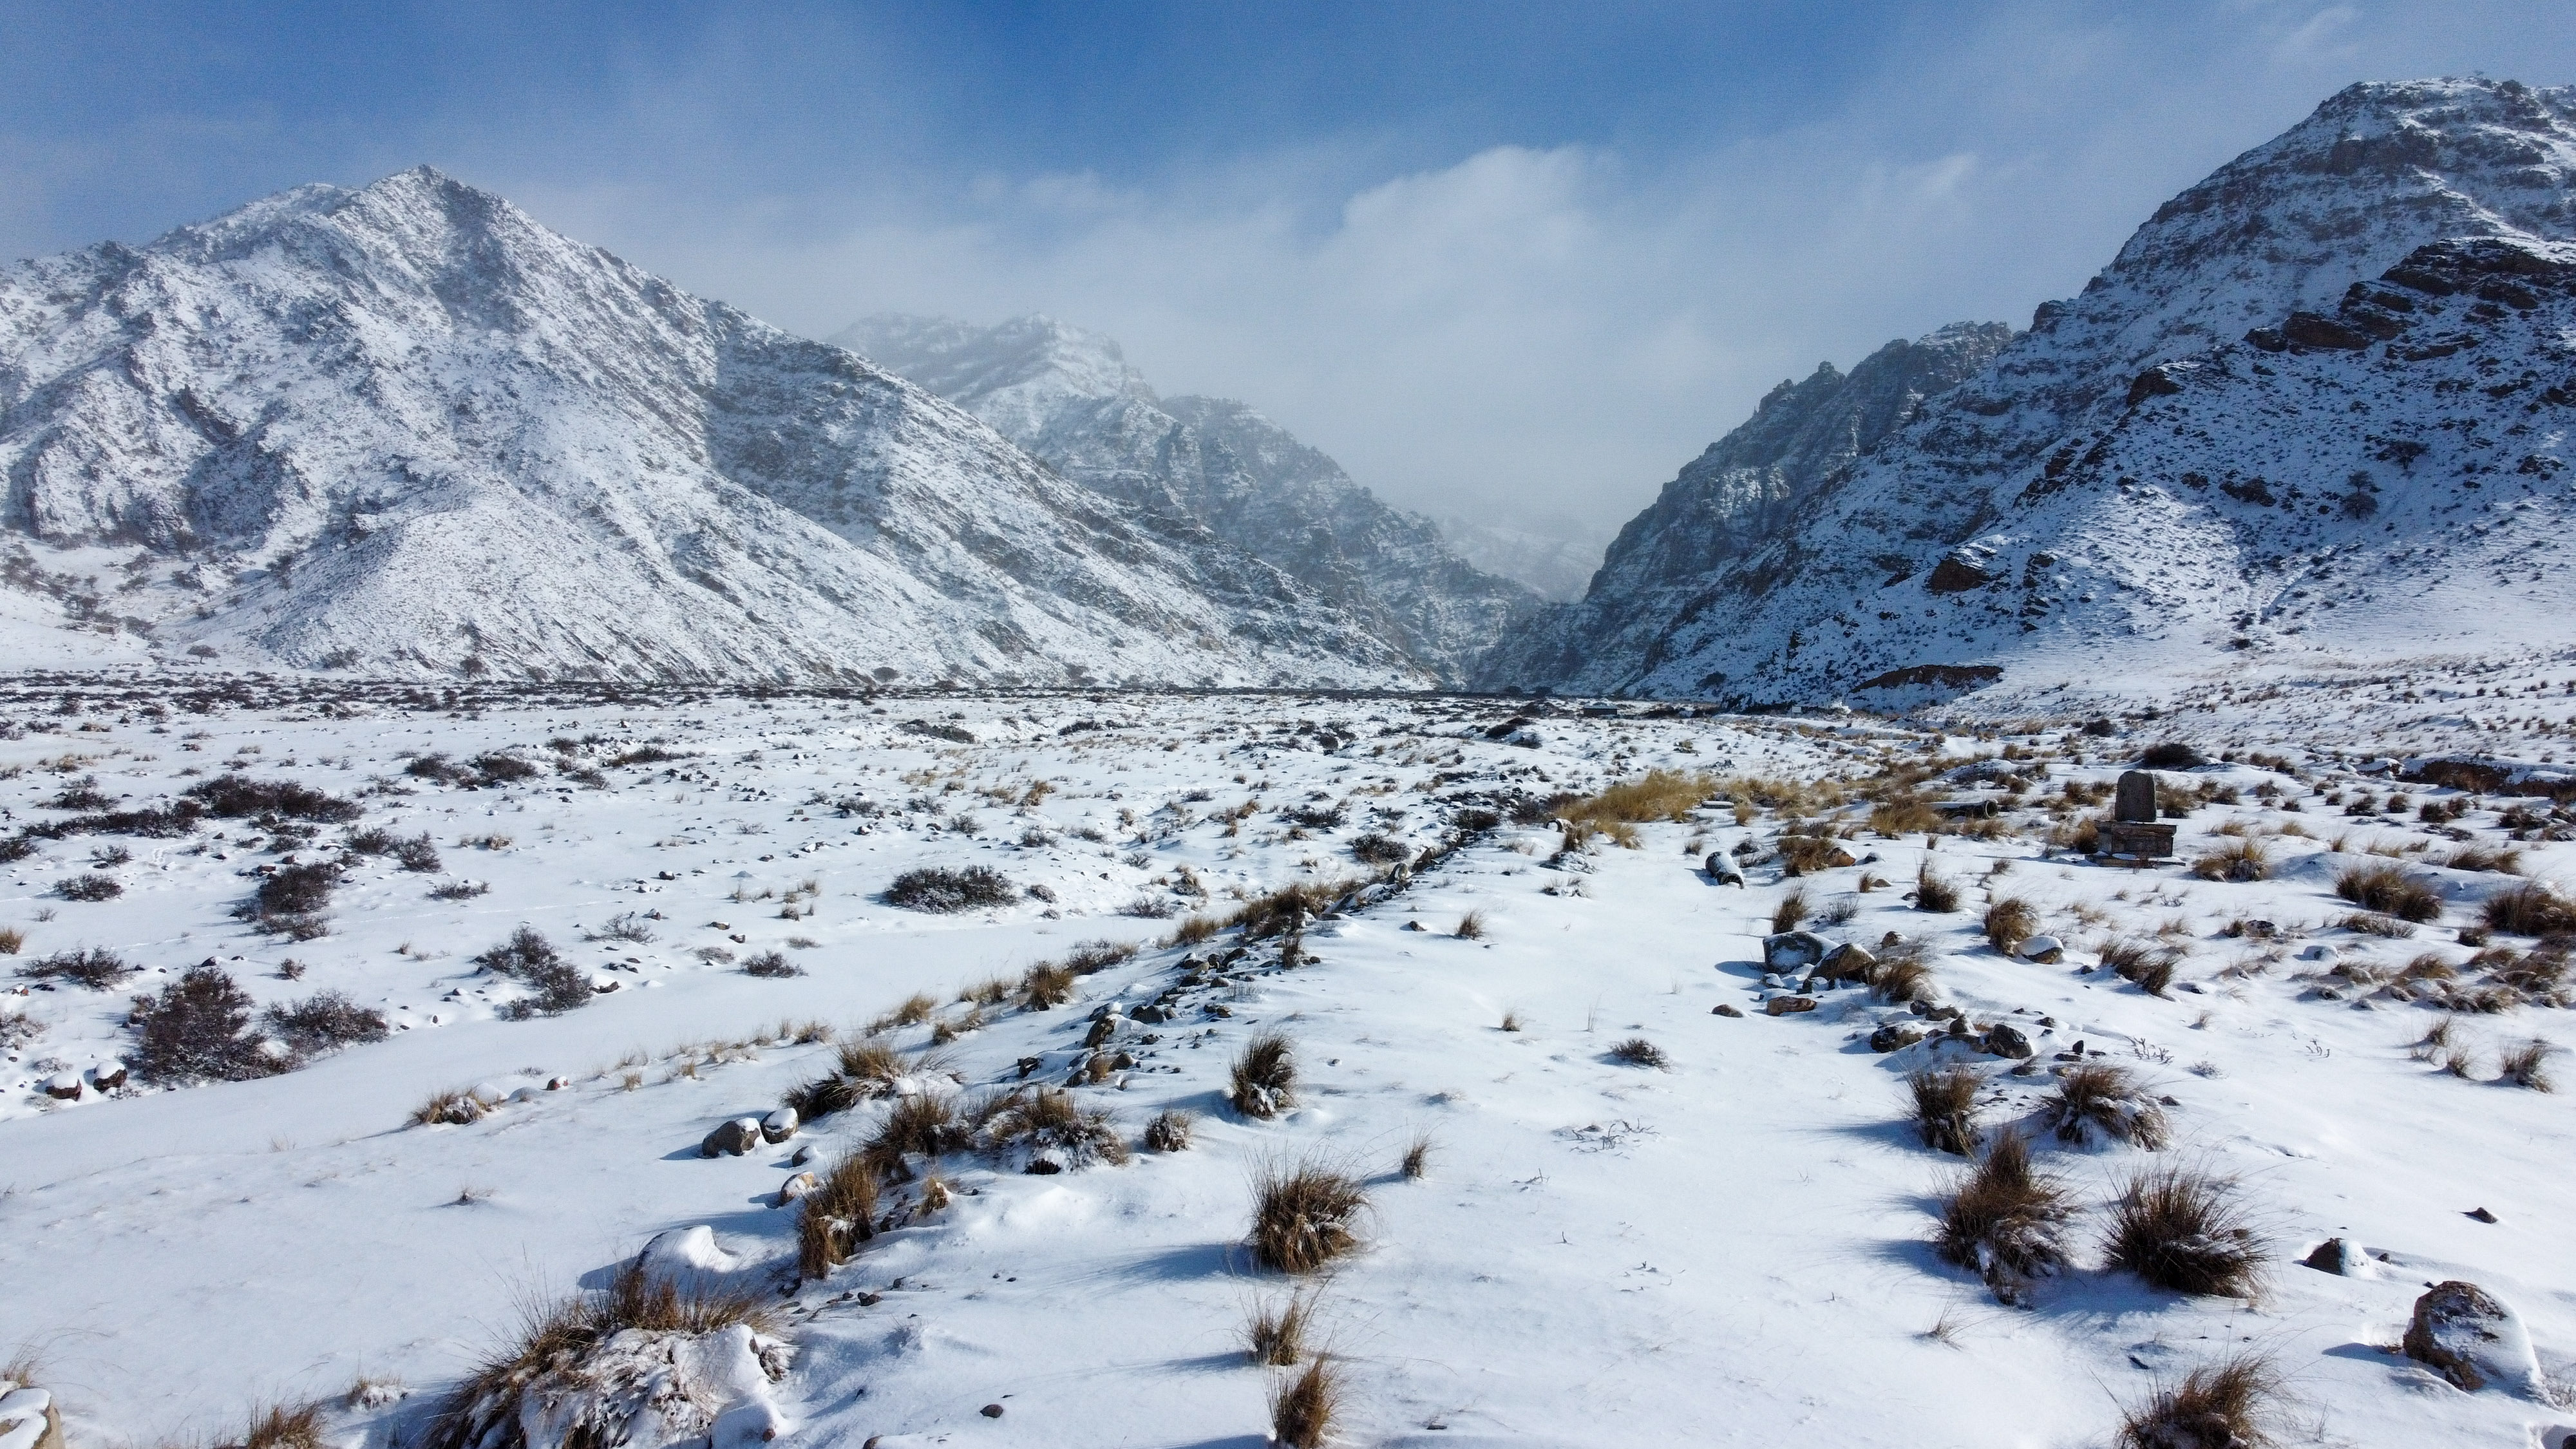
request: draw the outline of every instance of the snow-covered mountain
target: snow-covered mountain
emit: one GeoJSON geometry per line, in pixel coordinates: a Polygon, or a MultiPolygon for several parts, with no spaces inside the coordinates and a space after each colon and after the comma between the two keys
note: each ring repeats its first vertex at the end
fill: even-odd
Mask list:
{"type": "Polygon", "coordinates": [[[1466,563],[1429,518],[1387,506],[1325,455],[1242,403],[1207,397],[1159,398],[1111,339],[1035,314],[983,329],[948,319],[889,314],[863,319],[833,339],[975,414],[1063,475],[1150,514],[1198,524],[1285,571],[1359,620],[1381,640],[1427,670],[1454,680],[1516,620],[1541,602],[1529,588],[1466,563]]]}
{"type": "Polygon", "coordinates": [[[1803,381],[1783,381],[1764,397],[1753,416],[1686,466],[1650,506],[1621,529],[1583,601],[1531,620],[1481,663],[1481,672],[1504,682],[1569,679],[1583,675],[1594,660],[1640,657],[1709,574],[1754,552],[1775,536],[1819,485],[1917,414],[1928,398],[1957,385],[1988,363],[2013,334],[2006,325],[1961,323],[1912,342],[1893,340],[1844,374],[1825,362],[1803,381]]]}
{"type": "MultiPolygon", "coordinates": [[[[2106,684],[2149,688],[2181,671],[2454,651],[2552,635],[2569,603],[2555,569],[2498,571],[2507,556],[2546,558],[2568,505],[2558,475],[2570,424],[2571,340],[2550,243],[2576,238],[2576,91],[2474,79],[2357,85],[2160,208],[2077,299],[2051,303],[1983,368],[1818,487],[1785,521],[1681,583],[1638,584],[1607,572],[1582,608],[1621,621],[1610,646],[1571,658],[1524,634],[1495,653],[1487,682],[1754,699],[1890,703],[2002,679],[2011,692],[2106,684]],[[2504,248],[2418,249],[2478,237],[2506,240],[2504,248]],[[2322,608],[2370,592],[2376,607],[2322,608]]],[[[1687,558],[1701,541],[1650,515],[1625,554],[1687,558]]]]}
{"type": "Polygon", "coordinates": [[[973,417],[837,348],[798,339],[546,229],[506,202],[423,167],[360,190],[304,186],[136,248],[112,243],[0,270],[0,470],[9,479],[9,624],[21,640],[61,624],[128,656],[210,653],[227,663],[648,678],[1115,680],[1214,684],[1419,682],[1423,673],[1328,601],[1186,520],[1132,509],[1053,474],[973,417]]]}
{"type": "Polygon", "coordinates": [[[1483,571],[1520,582],[1548,600],[1561,603],[1582,598],[1613,536],[1604,523],[1559,513],[1535,517],[1478,518],[1446,513],[1435,520],[1445,542],[1466,561],[1483,571]]]}

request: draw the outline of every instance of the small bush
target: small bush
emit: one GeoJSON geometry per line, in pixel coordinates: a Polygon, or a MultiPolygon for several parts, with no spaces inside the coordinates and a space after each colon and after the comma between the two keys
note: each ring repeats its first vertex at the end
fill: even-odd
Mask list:
{"type": "Polygon", "coordinates": [[[1263,1167],[1254,1180],[1255,1212],[1250,1239],[1255,1258],[1262,1266],[1281,1272],[1304,1275],[1358,1250],[1357,1220],[1369,1205],[1365,1190],[1356,1179],[1310,1160],[1290,1166],[1274,1164],[1263,1167]]]}
{"type": "Polygon", "coordinates": [[[1363,863],[1384,865],[1397,863],[1409,859],[1412,853],[1410,847],[1403,842],[1372,831],[1354,838],[1349,847],[1354,858],[1363,863]]]}
{"type": "Polygon", "coordinates": [[[1914,900],[1918,908],[1929,912],[1944,913],[1955,911],[1959,906],[1959,891],[1955,884],[1934,874],[1927,861],[1919,867],[1914,900]]]}
{"type": "MultiPolygon", "coordinates": [[[[590,1356],[622,1333],[699,1335],[743,1324],[760,1333],[773,1325],[772,1313],[758,1298],[648,1276],[639,1263],[622,1267],[606,1292],[583,1294],[529,1311],[518,1342],[479,1364],[440,1405],[420,1441],[421,1449],[531,1449],[532,1443],[604,1444],[622,1442],[630,1424],[593,1422],[603,1412],[585,1372],[590,1356]],[[533,1426],[558,1428],[562,1438],[535,1439],[533,1426]]],[[[675,1386],[674,1392],[685,1400],[690,1391],[675,1386]]]]}
{"type": "Polygon", "coordinates": [[[1005,1097],[991,1113],[985,1130],[988,1145],[997,1150],[1019,1149],[1028,1153],[1033,1164],[1042,1158],[1064,1168],[1077,1170],[1102,1162],[1114,1164],[1126,1162],[1130,1153],[1105,1112],[1079,1110],[1069,1092],[1041,1087],[1033,1093],[1014,1092],[1005,1097]]]}
{"type": "Polygon", "coordinates": [[[446,901],[473,899],[488,893],[489,884],[461,881],[445,882],[428,892],[430,899],[446,901]]]}
{"type": "Polygon", "coordinates": [[[609,941],[633,944],[649,944],[656,940],[655,933],[639,913],[629,911],[616,916],[588,938],[595,941],[609,941]]]}
{"type": "Polygon", "coordinates": [[[2439,893],[2427,882],[2388,862],[2348,865],[2338,872],[2333,886],[2337,895],[2365,909],[2406,921],[2419,923],[2437,920],[2443,911],[2439,893]]]}
{"type": "Polygon", "coordinates": [[[742,968],[745,974],[767,979],[784,979],[805,975],[801,968],[787,958],[782,952],[773,949],[755,953],[745,959],[742,968]]]}
{"type": "Polygon", "coordinates": [[[2228,882],[2252,882],[2268,878],[2271,863],[2267,848],[2261,840],[2250,837],[2237,837],[2194,859],[2192,867],[2194,874],[2204,880],[2228,882]]]}
{"type": "Polygon", "coordinates": [[[786,1093],[783,1104],[794,1108],[802,1119],[810,1122],[890,1093],[899,1079],[930,1067],[931,1057],[910,1064],[891,1047],[873,1039],[845,1042],[838,1048],[835,1068],[820,1079],[800,1085],[786,1093]]]}
{"type": "Polygon", "coordinates": [[[2000,1132],[1972,1168],[1965,1172],[1943,1198],[1935,1249],[1947,1261],[1979,1273],[2004,1302],[2016,1302],[2026,1281],[2058,1272],[2068,1261],[2063,1237],[2074,1207],[2062,1182],[2033,1168],[2027,1141],[2016,1131],[2000,1132]]]}
{"type": "Polygon", "coordinates": [[[261,880],[254,894],[254,914],[259,918],[314,914],[327,908],[340,879],[340,866],[331,862],[315,861],[281,867],[261,880]]]}
{"type": "Polygon", "coordinates": [[[2554,1044],[2539,1038],[2534,1038],[2516,1047],[2504,1050],[2499,1056],[2500,1078],[2525,1088],[2545,1093],[2554,1091],[2554,1082],[2548,1070],[2549,1062],[2560,1051],[2554,1044]]]}
{"type": "Polygon", "coordinates": [[[2155,1287],[2198,1296],[2251,1297],[2260,1286],[2264,1255],[2255,1233],[2246,1225],[2232,1180],[2181,1167],[2147,1169],[2132,1176],[2110,1210],[2111,1219],[2102,1244],[2108,1264],[2133,1273],[2155,1287]]]}
{"type": "Polygon", "coordinates": [[[165,986],[156,995],[135,997],[129,1023],[137,1042],[137,1067],[147,1078],[172,1082],[196,1080],[241,1080],[277,1074],[293,1067],[291,1058],[244,1034],[252,1019],[252,1000],[221,968],[201,965],[188,968],[178,981],[165,986]]]}
{"type": "Polygon", "coordinates": [[[1195,1118],[1186,1110],[1166,1109],[1151,1120],[1143,1133],[1144,1146],[1155,1152],[1168,1153],[1187,1150],[1191,1144],[1195,1118]]]}
{"type": "Polygon", "coordinates": [[[1271,1439],[1283,1449],[1322,1449],[1332,1441],[1334,1427],[1339,1418],[1346,1389],[1340,1371],[1328,1357],[1318,1356],[1298,1376],[1282,1378],[1270,1392],[1271,1439]]]}
{"type": "Polygon", "coordinates": [[[831,1268],[851,1259],[860,1244],[875,1236],[874,1217],[878,1200],[877,1174],[864,1153],[853,1153],[841,1159],[819,1178],[817,1186],[799,1201],[799,1275],[806,1282],[826,1278],[831,1268]]]}
{"type": "Polygon", "coordinates": [[[25,944],[25,933],[18,927],[0,927],[0,955],[17,955],[25,944]]]}
{"type": "Polygon", "coordinates": [[[2162,996],[2170,986],[2181,960],[2181,953],[2174,948],[2125,937],[2108,940],[2099,948],[2100,964],[2152,994],[2162,996]]]}
{"type": "Polygon", "coordinates": [[[538,1015],[554,1015],[586,1005],[594,996],[586,977],[556,952],[544,935],[524,924],[516,929],[509,941],[472,958],[478,966],[534,987],[536,995],[511,1002],[502,1012],[507,1019],[522,1020],[538,1015]]]}
{"type": "Polygon", "coordinates": [[[885,903],[901,908],[936,913],[953,913],[1008,905],[1019,899],[1019,889],[990,867],[978,865],[958,870],[943,868],[920,868],[900,873],[884,892],[885,903]]]}
{"type": "Polygon", "coordinates": [[[864,1158],[883,1179],[908,1180],[911,1174],[905,1160],[908,1154],[933,1162],[947,1153],[964,1149],[971,1143],[968,1132],[958,1116],[954,1099],[946,1094],[917,1092],[899,1097],[863,1149],[864,1158]]]}
{"type": "Polygon", "coordinates": [[[2508,847],[2501,848],[2472,843],[2461,846],[2436,863],[2451,869],[2481,873],[2521,874],[2522,851],[2508,847]]]}
{"type": "Polygon", "coordinates": [[[1637,1037],[1622,1041],[1610,1048],[1609,1054],[1614,1060],[1630,1065],[1664,1069],[1669,1066],[1669,1056],[1663,1049],[1645,1038],[1637,1037]]]}
{"type": "Polygon", "coordinates": [[[2191,1369],[2180,1383],[2154,1390],[2145,1402],[2125,1412],[2115,1449],[2270,1449],[2285,1442],[2275,1431],[2281,1417],[2282,1380],[2270,1360],[2254,1353],[2244,1353],[2191,1369]]]}
{"type": "Polygon", "coordinates": [[[96,990],[110,989],[137,972],[138,968],[107,948],[88,948],[53,954],[21,966],[17,973],[22,978],[65,980],[96,990]]]}
{"type": "Polygon", "coordinates": [[[254,781],[237,774],[229,774],[189,788],[184,795],[202,802],[209,813],[224,818],[271,815],[326,824],[355,822],[363,812],[358,805],[290,781],[254,781]]]}
{"type": "Polygon", "coordinates": [[[1454,933],[1459,939],[1470,940],[1482,940],[1487,932],[1486,924],[1481,910],[1471,910],[1459,921],[1454,933]]]}
{"type": "Polygon", "coordinates": [[[54,888],[55,893],[65,899],[82,902],[97,902],[117,898],[123,894],[123,887],[115,878],[102,874],[90,873],[67,878],[58,882],[54,888]]]}
{"type": "Polygon", "coordinates": [[[1906,1079],[1914,1120],[1924,1143],[1935,1150],[1965,1156],[1973,1154],[1980,1134],[1976,1122],[1979,1080],[1976,1074],[1963,1066],[1939,1070],[1917,1070],[1906,1079]]]}
{"type": "Polygon", "coordinates": [[[1935,975],[1924,955],[1922,942],[1908,938],[1883,949],[1880,957],[1868,972],[1867,978],[1872,994],[1883,1001],[1899,1004],[1931,1000],[1935,993],[1935,975]]]}
{"type": "Polygon", "coordinates": [[[487,1115],[490,1109],[480,1098],[465,1090],[445,1090],[434,1093],[411,1115],[410,1122],[417,1126],[442,1125],[469,1125],[487,1115]]]}
{"type": "Polygon", "coordinates": [[[1775,905],[1771,920],[1771,931],[1776,934],[1794,930],[1808,915],[1810,903],[1803,887],[1792,887],[1775,905]]]}
{"type": "Polygon", "coordinates": [[[1025,1010],[1044,1011],[1063,1004],[1071,999],[1075,982],[1074,973],[1064,966],[1042,962],[1031,965],[1024,973],[1020,984],[1021,1004],[1025,1010]]]}
{"type": "Polygon", "coordinates": [[[1166,946],[1183,947],[1198,945],[1216,936],[1222,928],[1219,922],[1207,915],[1192,915],[1181,920],[1164,940],[1166,946]]]}
{"type": "Polygon", "coordinates": [[[1292,1292],[1282,1302],[1257,1301],[1248,1307],[1243,1335],[1248,1356],[1253,1363],[1273,1367],[1291,1367],[1305,1357],[1304,1341],[1321,1291],[1309,1289],[1292,1292]]]}
{"type": "Polygon", "coordinates": [[[270,1030],[300,1057],[308,1057],[353,1044],[379,1042],[389,1036],[390,1025],[382,1012],[361,1006],[343,993],[326,990],[291,1006],[271,1006],[263,1015],[270,1030]]]}
{"type": "Polygon", "coordinates": [[[1984,934],[1997,951],[2008,956],[2016,955],[2022,944],[2037,930],[2037,913],[2027,901],[2017,897],[2002,897],[1990,902],[1983,919],[1984,934]]]}
{"type": "Polygon", "coordinates": [[[495,785],[513,783],[536,776],[539,772],[535,765],[506,754],[494,752],[479,755],[471,762],[479,785],[495,785]]]}
{"type": "Polygon", "coordinates": [[[1293,1104],[1297,1070],[1292,1042],[1280,1032],[1265,1029],[1249,1039],[1230,1066],[1230,1101],[1242,1115],[1259,1119],[1272,1118],[1293,1104]]]}
{"type": "Polygon", "coordinates": [[[2140,767],[2151,770],[2181,770],[2194,768],[2207,763],[2204,757],[2190,745],[2179,742],[2163,742],[2147,748],[2140,757],[2140,767]]]}
{"type": "Polygon", "coordinates": [[[2576,904],[2570,904],[2545,885],[2527,881],[2487,898],[2482,915],[2489,929],[2517,935],[2539,936],[2576,931],[2576,904]]]}
{"type": "Polygon", "coordinates": [[[2086,1145],[2101,1136],[2150,1150],[2162,1149],[2169,1141],[2169,1125],[2165,1116],[2124,1068],[2107,1064],[2089,1063],[2070,1066],[2058,1080],[2057,1093],[2042,1105],[2042,1119],[2062,1142],[2086,1145]]]}
{"type": "Polygon", "coordinates": [[[1138,953],[1137,947],[1130,943],[1101,940],[1078,944],[1069,950],[1062,963],[1067,970],[1078,976],[1090,975],[1133,959],[1138,953]]]}

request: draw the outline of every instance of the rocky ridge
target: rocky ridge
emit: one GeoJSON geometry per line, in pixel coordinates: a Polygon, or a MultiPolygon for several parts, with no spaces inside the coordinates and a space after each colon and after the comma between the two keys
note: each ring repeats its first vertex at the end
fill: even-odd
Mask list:
{"type": "Polygon", "coordinates": [[[1138,510],[1058,477],[974,418],[843,350],[793,337],[548,230],[501,199],[423,167],[358,190],[304,186],[136,247],[113,243],[0,269],[0,471],[9,479],[4,602],[14,653],[73,630],[108,656],[436,674],[671,679],[1101,681],[1189,684],[1406,684],[1427,676],[1328,601],[1181,517],[1138,510]]]}
{"type": "Polygon", "coordinates": [[[1427,671],[1453,682],[1514,622],[1541,603],[1528,587],[1473,567],[1449,546],[1432,520],[1386,505],[1329,458],[1241,402],[1205,397],[1158,397],[1111,339],[1035,315],[980,329],[954,320],[888,314],[864,319],[832,339],[970,411],[1072,481],[1146,512],[1205,528],[1282,570],[1342,609],[1380,640],[1427,671]]]}

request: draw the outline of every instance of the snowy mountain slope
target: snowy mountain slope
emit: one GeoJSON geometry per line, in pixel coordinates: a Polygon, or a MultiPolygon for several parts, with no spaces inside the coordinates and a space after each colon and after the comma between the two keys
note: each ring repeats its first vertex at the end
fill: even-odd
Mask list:
{"type": "Polygon", "coordinates": [[[832,339],[970,411],[1068,478],[1151,513],[1188,520],[1264,559],[1332,601],[1409,659],[1449,680],[1463,679],[1468,662],[1539,601],[1527,588],[1465,563],[1429,519],[1388,507],[1331,460],[1240,402],[1200,397],[1158,398],[1112,340],[1036,315],[981,329],[949,320],[887,314],[862,320],[832,339]]]}
{"type": "Polygon", "coordinates": [[[1984,368],[2013,334],[2002,324],[1960,323],[1913,341],[1893,340],[1843,374],[1826,362],[1802,382],[1783,381],[1762,400],[1753,416],[1684,467],[1649,508],[1630,520],[1611,544],[1583,602],[1531,618],[1477,664],[1480,678],[1498,685],[1579,677],[1595,659],[1632,657],[1651,646],[1652,636],[1707,575],[1769,543],[1817,486],[1917,415],[1927,402],[1984,368]]]}
{"type": "MultiPolygon", "coordinates": [[[[1953,689],[2002,676],[2044,682],[2117,674],[2147,688],[2156,672],[2220,662],[2250,585],[2164,563],[2171,578],[2200,580],[2137,614],[2080,588],[2038,594],[2055,601],[2047,618],[1985,613],[1983,537],[2008,534],[2053,557],[2068,550],[2051,530],[2098,528],[2098,548],[2162,558],[2160,537],[2121,515],[2121,491],[2062,500],[2085,516],[2026,517],[2047,493],[2030,485],[2076,465],[2131,409],[2142,372],[2200,356],[2298,312],[2332,311],[2351,285],[2379,277],[2419,247],[2457,237],[2563,240],[2576,235],[2576,89],[2536,90],[2511,82],[2452,80],[2358,85],[2160,209],[2078,299],[2049,305],[1984,370],[1823,486],[1769,544],[1642,608],[1620,648],[1574,663],[1557,685],[1758,700],[1838,698],[1892,673],[1888,703],[1917,688],[1953,689]]],[[[2553,457],[2549,418],[2473,391],[2434,398],[2391,386],[2346,398],[2346,414],[2249,429],[2248,442],[2279,454],[2341,455],[2349,435],[2481,423],[2493,434],[2516,425],[2543,431],[2532,450],[2553,457]]],[[[2160,490],[2156,529],[2239,531],[2248,557],[2288,556],[2312,530],[2305,524],[2272,538],[2282,514],[2243,515],[2179,482],[2179,475],[2256,471],[2216,451],[2139,481],[2160,490]]],[[[2447,598],[2495,628],[2545,621],[2548,610],[2481,585],[2466,548],[2447,598]]],[[[2553,342],[2508,325],[2497,368],[2548,367],[2553,342]]],[[[2461,540],[2438,531],[2412,540],[2437,563],[2461,540]]],[[[2332,478],[2302,476],[2303,490],[2342,489],[2348,465],[2332,478]]],[[[1614,593],[1586,605],[1617,613],[1625,600],[1614,593]]],[[[2383,517],[2369,531],[2385,537],[2398,520],[2383,517]]]]}
{"type": "Polygon", "coordinates": [[[963,677],[1181,682],[1392,682],[1417,677],[1405,662],[1278,572],[1173,519],[1145,518],[1053,476],[979,422],[838,349],[799,340],[547,230],[506,202],[423,167],[357,191],[303,187],[134,248],[113,243],[0,271],[0,458],[25,575],[63,574],[49,559],[76,544],[136,549],[109,611],[164,650],[209,649],[230,660],[402,672],[492,669],[633,678],[963,677]]]}
{"type": "Polygon", "coordinates": [[[1562,514],[1493,520],[1446,513],[1435,520],[1444,541],[1467,562],[1481,570],[1520,582],[1551,602],[1579,601],[1600,564],[1611,535],[1590,521],[1562,514]]]}

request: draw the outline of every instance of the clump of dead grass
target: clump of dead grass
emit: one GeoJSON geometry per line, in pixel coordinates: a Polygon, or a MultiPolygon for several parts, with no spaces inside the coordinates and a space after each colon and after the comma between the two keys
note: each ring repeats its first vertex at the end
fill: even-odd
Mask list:
{"type": "Polygon", "coordinates": [[[1940,1221],[1934,1240],[1936,1251],[1948,1262],[1978,1272],[2003,1301],[2016,1303],[2028,1281],[2057,1272],[2068,1262],[2064,1235],[2074,1209],[2072,1197],[2059,1179],[2032,1166],[2028,1143],[2016,1130],[1999,1132],[1973,1167],[1962,1173],[1942,1199],[1940,1221]]]}
{"type": "Polygon", "coordinates": [[[1253,1185],[1255,1207],[1250,1239],[1254,1258],[1264,1267],[1291,1274],[1311,1273],[1359,1249],[1358,1220],[1370,1205],[1366,1192],[1359,1180],[1312,1158],[1292,1164],[1270,1163],[1258,1170],[1253,1185]]]}
{"type": "Polygon", "coordinates": [[[2115,1449],[2269,1449],[2284,1442],[2277,1432],[2283,1412],[2283,1377],[2268,1358],[2248,1351],[2191,1369],[2180,1382],[2154,1389],[2147,1399],[2124,1413],[2115,1449]]]}
{"type": "Polygon", "coordinates": [[[2042,1118],[2060,1141],[2084,1146],[2106,1138],[2153,1151],[2170,1144],[2170,1125],[2164,1113],[2125,1068],[2105,1063],[2084,1063],[2068,1067],[2058,1079],[2056,1094],[2042,1103],[2042,1118]]]}
{"type": "Polygon", "coordinates": [[[1229,1101],[1246,1117],[1269,1119],[1294,1104],[1294,1090],[1298,1074],[1292,1042],[1282,1033],[1265,1029],[1248,1040],[1231,1065],[1229,1101]]]}
{"type": "Polygon", "coordinates": [[[1965,1157],[1974,1153],[1979,1136],[1976,1099],[1980,1084],[1977,1074],[1964,1066],[1944,1069],[1915,1071],[1907,1077],[1908,1094],[1916,1127],[1927,1147],[1965,1157]]]}
{"type": "Polygon", "coordinates": [[[2108,1265],[2129,1271],[2155,1287],[2197,1296],[2254,1297],[2260,1288],[2265,1257],[2259,1239],[2248,1224],[2233,1180],[2184,1166],[2147,1168],[2130,1177],[2112,1207],[2102,1246],[2108,1265]]]}

